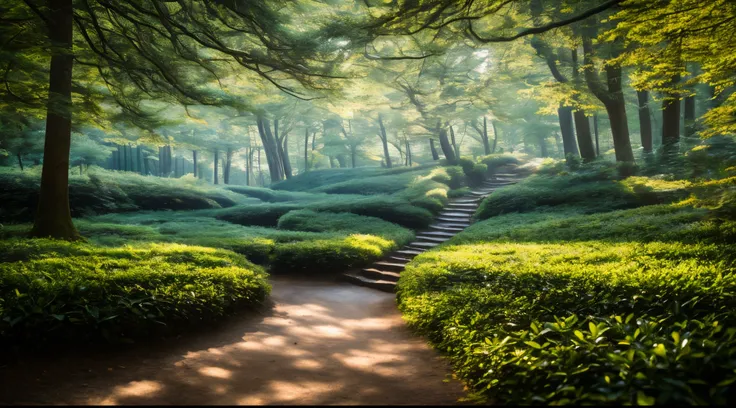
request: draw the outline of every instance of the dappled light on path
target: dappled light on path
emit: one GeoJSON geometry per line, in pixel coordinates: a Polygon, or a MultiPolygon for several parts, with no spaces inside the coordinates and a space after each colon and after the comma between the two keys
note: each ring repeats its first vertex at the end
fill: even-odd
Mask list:
{"type": "MultiPolygon", "coordinates": [[[[341,283],[300,281],[276,279],[272,298],[276,305],[262,317],[236,320],[211,333],[205,333],[166,352],[164,347],[139,355],[129,352],[110,357],[110,361],[65,361],[66,367],[45,368],[48,385],[27,389],[22,398],[5,402],[96,404],[453,404],[462,396],[461,385],[454,381],[444,382],[450,368],[425,343],[408,332],[398,312],[392,295],[341,283]],[[67,377],[54,371],[82,372],[87,368],[97,374],[83,379],[78,376],[67,377]],[[121,365],[124,369],[106,370],[103,366],[121,365]]],[[[39,375],[27,367],[26,376],[39,375]]]]}

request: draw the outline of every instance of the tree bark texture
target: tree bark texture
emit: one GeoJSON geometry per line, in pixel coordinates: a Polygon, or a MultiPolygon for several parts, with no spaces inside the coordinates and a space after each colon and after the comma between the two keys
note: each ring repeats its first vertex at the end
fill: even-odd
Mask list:
{"type": "Polygon", "coordinates": [[[382,142],[386,167],[391,169],[392,164],[388,148],[388,143],[387,136],[381,115],[379,115],[378,120],[379,121],[380,137],[382,142]]]}

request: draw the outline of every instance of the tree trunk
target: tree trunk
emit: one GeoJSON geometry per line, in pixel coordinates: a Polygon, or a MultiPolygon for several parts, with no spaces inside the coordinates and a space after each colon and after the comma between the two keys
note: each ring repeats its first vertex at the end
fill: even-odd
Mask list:
{"type": "Polygon", "coordinates": [[[265,182],[263,174],[261,167],[261,149],[259,149],[261,148],[257,149],[257,159],[258,169],[260,181],[260,186],[264,186],[265,182]]]}
{"type": "Polygon", "coordinates": [[[357,151],[357,147],[355,146],[351,146],[351,164],[352,168],[356,168],[357,151]]]}
{"type": "Polygon", "coordinates": [[[652,129],[650,111],[648,104],[649,95],[649,91],[637,91],[638,108],[641,142],[644,153],[651,153],[653,148],[652,129]]]}
{"type": "Polygon", "coordinates": [[[558,132],[554,132],[555,141],[555,145],[556,143],[558,153],[562,153],[563,157],[564,155],[564,149],[562,144],[560,135],[558,132]]]}
{"type": "Polygon", "coordinates": [[[312,151],[316,150],[316,137],[317,131],[316,129],[313,133],[311,143],[311,149],[312,151]]]}
{"type": "Polygon", "coordinates": [[[459,149],[456,143],[456,140],[453,127],[451,126],[449,127],[450,131],[451,141],[454,153],[456,158],[460,158],[460,154],[459,149]]]}
{"type": "Polygon", "coordinates": [[[335,168],[334,161],[334,157],[330,155],[331,156],[327,156],[329,157],[330,168],[335,168]]]}
{"type": "Polygon", "coordinates": [[[17,160],[21,171],[24,171],[24,167],[23,165],[21,153],[17,153],[17,160]]]}
{"type": "MultiPolygon", "coordinates": [[[[666,93],[664,97],[662,115],[663,122],[662,129],[662,151],[663,155],[668,156],[675,154],[678,150],[678,146],[680,133],[680,96],[676,93],[666,93]]],[[[680,79],[679,75],[674,75],[671,81],[671,86],[676,86],[680,79]]]]}
{"type": "Polygon", "coordinates": [[[148,159],[144,157],[143,159],[144,171],[145,175],[148,175],[149,173],[149,163],[148,159]]]}
{"type": "Polygon", "coordinates": [[[580,154],[584,162],[589,162],[595,159],[596,156],[591,133],[589,122],[583,110],[578,110],[573,113],[575,127],[575,131],[577,138],[577,142],[580,150],[580,154]]]}
{"type": "Polygon", "coordinates": [[[347,166],[345,155],[343,155],[341,154],[336,157],[337,160],[340,168],[346,168],[347,166]]]}
{"type": "MultiPolygon", "coordinates": [[[[490,154],[494,154],[497,147],[497,143],[499,138],[499,135],[495,122],[492,122],[492,127],[494,134],[494,139],[492,147],[490,154]]],[[[488,137],[486,128],[484,122],[484,129],[486,141],[488,141],[488,137]]],[[[485,123],[485,119],[484,117],[484,121],[485,123]]]]}
{"type": "Polygon", "coordinates": [[[379,114],[378,118],[380,131],[380,137],[382,142],[385,160],[387,168],[392,168],[392,164],[391,159],[389,154],[387,136],[381,115],[379,114]]]}
{"type": "Polygon", "coordinates": [[[457,163],[457,159],[455,155],[447,135],[447,131],[444,129],[439,129],[439,134],[440,146],[446,159],[449,165],[453,165],[457,163]]]}
{"type": "Polygon", "coordinates": [[[213,182],[215,185],[219,184],[218,175],[219,155],[219,153],[216,149],[214,152],[214,163],[213,182]]]}
{"type": "Polygon", "coordinates": [[[282,141],[279,145],[281,150],[280,155],[283,163],[283,167],[285,178],[288,179],[292,177],[292,169],[289,157],[288,146],[288,133],[283,135],[282,141]]]}
{"type": "Polygon", "coordinates": [[[224,184],[230,184],[231,166],[233,153],[232,148],[228,148],[226,154],[226,159],[223,163],[224,168],[223,169],[224,184]]]}
{"type": "Polygon", "coordinates": [[[271,183],[279,182],[282,178],[282,166],[280,157],[278,153],[278,148],[270,128],[270,122],[266,119],[259,116],[257,120],[259,132],[269,168],[271,183]]]}
{"type": "Polygon", "coordinates": [[[408,162],[408,166],[412,166],[413,164],[411,149],[411,145],[407,139],[406,145],[407,157],[408,162]]]}
{"type": "Polygon", "coordinates": [[[138,169],[139,174],[144,175],[143,162],[143,151],[142,153],[143,147],[139,144],[136,148],[136,161],[138,169]]]}
{"type": "MultiPolygon", "coordinates": [[[[492,151],[490,145],[487,128],[487,120],[485,116],[483,118],[483,131],[482,135],[481,135],[484,148],[484,154],[487,155],[492,154],[492,151]]],[[[496,137],[495,132],[495,127],[494,130],[494,137],[496,137]]],[[[494,147],[495,145],[495,139],[494,141],[494,147]]]]}
{"type": "Polygon", "coordinates": [[[112,170],[118,170],[119,162],[118,152],[115,150],[113,150],[112,153],[112,170]]]}
{"type": "Polygon", "coordinates": [[[564,155],[569,164],[571,157],[575,158],[579,157],[579,154],[573,128],[572,107],[562,106],[558,108],[558,114],[561,134],[563,143],[564,155]]]}
{"type": "Polygon", "coordinates": [[[545,139],[544,137],[539,137],[540,151],[540,155],[543,159],[544,158],[548,157],[548,151],[545,139]]]}
{"type": "Polygon", "coordinates": [[[596,155],[600,157],[599,140],[599,130],[597,114],[594,114],[593,117],[594,127],[595,141],[596,155]]]}
{"type": "Polygon", "coordinates": [[[304,156],[305,166],[304,173],[308,172],[309,166],[309,156],[308,152],[309,134],[309,129],[305,128],[304,150],[304,156]]]}
{"type": "Polygon", "coordinates": [[[56,0],[48,2],[49,11],[47,24],[51,43],[51,55],[44,153],[39,200],[33,228],[30,233],[31,236],[71,240],[79,239],[79,235],[71,219],[68,188],[69,161],[71,138],[71,97],[73,58],[72,49],[73,25],[73,0],[56,0]]]}
{"type": "Polygon", "coordinates": [[[434,139],[429,138],[430,143],[430,147],[433,160],[439,160],[439,156],[434,143],[434,139]]]}
{"type": "Polygon", "coordinates": [[[196,179],[198,176],[198,154],[197,150],[193,150],[192,152],[193,164],[193,175],[196,179]]]}
{"type": "Polygon", "coordinates": [[[695,122],[695,112],[696,108],[694,96],[687,96],[684,100],[684,125],[685,137],[690,137],[694,136],[696,131],[695,122]]]}

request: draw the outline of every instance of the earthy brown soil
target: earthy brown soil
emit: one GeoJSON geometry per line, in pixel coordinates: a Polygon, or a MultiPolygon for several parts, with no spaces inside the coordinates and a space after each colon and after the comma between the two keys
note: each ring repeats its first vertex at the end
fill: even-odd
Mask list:
{"type": "Polygon", "coordinates": [[[177,341],[118,352],[75,352],[52,358],[31,358],[0,369],[0,404],[170,404],[185,405],[238,404],[420,404],[442,405],[455,404],[463,397],[462,385],[449,377],[449,366],[424,341],[409,332],[396,309],[394,295],[344,283],[273,279],[272,308],[260,315],[237,318],[210,332],[187,336],[177,341]]]}

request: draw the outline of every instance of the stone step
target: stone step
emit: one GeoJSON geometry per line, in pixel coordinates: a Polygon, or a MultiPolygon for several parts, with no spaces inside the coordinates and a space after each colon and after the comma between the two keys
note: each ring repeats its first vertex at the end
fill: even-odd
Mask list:
{"type": "Polygon", "coordinates": [[[436,242],[424,242],[416,241],[409,244],[409,245],[413,247],[429,249],[435,247],[440,244],[436,242]]]}
{"type": "Polygon", "coordinates": [[[444,216],[453,217],[470,218],[470,215],[466,212],[461,212],[453,210],[443,210],[437,215],[444,216]]]}
{"type": "Polygon", "coordinates": [[[373,280],[395,282],[399,281],[400,274],[397,272],[389,271],[373,268],[365,268],[360,270],[360,276],[373,280]]]}
{"type": "Polygon", "coordinates": [[[466,228],[471,224],[467,223],[460,223],[444,222],[439,223],[430,224],[429,228],[442,231],[447,231],[452,232],[456,231],[458,232],[466,228]]]}
{"type": "Polygon", "coordinates": [[[448,237],[448,238],[452,237],[457,234],[455,232],[439,231],[426,231],[419,233],[422,235],[426,235],[438,237],[448,237]]]}
{"type": "Polygon", "coordinates": [[[388,257],[389,260],[401,262],[406,263],[410,263],[413,258],[414,257],[399,256],[392,255],[388,257]]]}
{"type": "Polygon", "coordinates": [[[464,224],[465,224],[466,227],[470,225],[469,218],[470,217],[453,217],[437,216],[436,220],[449,223],[464,224]]]}
{"type": "Polygon", "coordinates": [[[411,246],[411,244],[405,246],[405,249],[411,250],[418,251],[421,253],[425,252],[428,248],[425,247],[411,246]]]}
{"type": "Polygon", "coordinates": [[[374,262],[372,266],[379,268],[383,271],[394,272],[399,272],[404,270],[406,263],[397,263],[385,261],[378,261],[374,262]]]}
{"type": "Polygon", "coordinates": [[[392,293],[395,289],[396,283],[390,281],[369,279],[359,275],[350,273],[343,274],[343,278],[352,283],[362,286],[368,287],[386,292],[392,293]]]}
{"type": "Polygon", "coordinates": [[[454,208],[456,207],[451,208],[448,206],[443,209],[446,211],[456,212],[466,214],[473,214],[476,210],[476,206],[468,208],[462,207],[454,208]]]}
{"type": "Polygon", "coordinates": [[[415,256],[420,254],[425,251],[424,250],[420,250],[408,249],[405,248],[400,250],[395,251],[396,254],[410,256],[414,257],[415,256]]]}
{"type": "Polygon", "coordinates": [[[470,208],[474,209],[478,206],[477,202],[469,203],[454,202],[450,202],[445,208],[470,208]]]}
{"type": "Polygon", "coordinates": [[[436,242],[440,243],[446,241],[452,237],[442,237],[423,235],[418,235],[417,234],[416,239],[422,241],[436,242]]]}
{"type": "Polygon", "coordinates": [[[475,205],[479,204],[480,200],[481,199],[477,198],[466,195],[464,198],[458,199],[451,201],[451,203],[464,204],[471,204],[475,205]]]}

